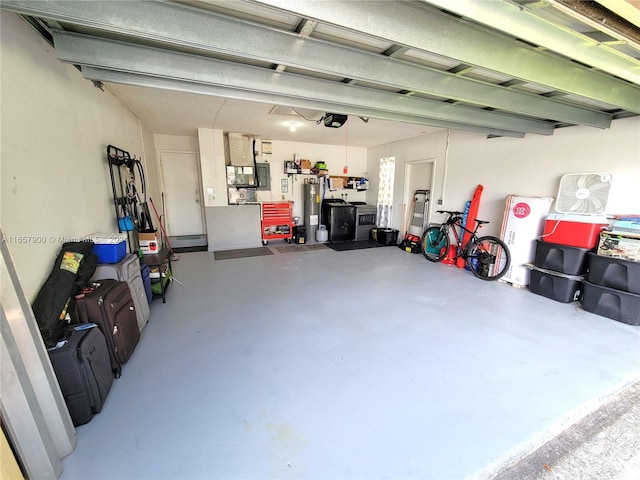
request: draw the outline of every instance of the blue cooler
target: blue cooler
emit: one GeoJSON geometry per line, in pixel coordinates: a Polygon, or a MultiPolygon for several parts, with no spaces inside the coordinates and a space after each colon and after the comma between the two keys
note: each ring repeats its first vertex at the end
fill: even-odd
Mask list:
{"type": "Polygon", "coordinates": [[[93,254],[94,252],[98,257],[98,263],[119,263],[126,255],[126,251],[127,235],[123,233],[95,233],[88,238],[94,242],[93,254]]]}

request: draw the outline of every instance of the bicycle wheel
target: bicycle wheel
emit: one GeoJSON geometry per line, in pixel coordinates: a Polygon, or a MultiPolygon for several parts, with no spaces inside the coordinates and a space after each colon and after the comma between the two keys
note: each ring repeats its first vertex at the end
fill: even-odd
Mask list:
{"type": "Polygon", "coordinates": [[[434,226],[426,229],[422,236],[421,243],[422,253],[427,260],[434,262],[440,262],[446,255],[449,249],[450,242],[447,234],[443,231],[441,227],[434,226]]]}
{"type": "Polygon", "coordinates": [[[510,265],[510,253],[506,244],[501,240],[492,236],[486,236],[472,239],[468,246],[466,253],[466,264],[474,275],[483,280],[490,281],[497,280],[505,275],[510,265]]]}

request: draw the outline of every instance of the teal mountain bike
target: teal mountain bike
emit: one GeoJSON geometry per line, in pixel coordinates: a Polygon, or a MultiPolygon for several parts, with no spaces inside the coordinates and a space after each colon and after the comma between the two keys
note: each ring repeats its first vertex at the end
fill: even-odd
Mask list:
{"type": "Polygon", "coordinates": [[[462,225],[462,218],[463,212],[438,210],[437,213],[445,213],[449,216],[442,225],[429,227],[424,232],[421,239],[421,246],[423,254],[427,260],[434,262],[440,262],[450,253],[451,241],[450,232],[455,240],[455,254],[454,263],[460,258],[464,260],[467,268],[478,278],[488,281],[498,280],[506,274],[510,265],[510,253],[506,244],[498,238],[491,236],[477,237],[477,231],[482,225],[490,222],[474,219],[476,224],[474,230],[469,230],[462,225]],[[463,245],[464,232],[470,233],[470,238],[467,243],[463,245]]]}

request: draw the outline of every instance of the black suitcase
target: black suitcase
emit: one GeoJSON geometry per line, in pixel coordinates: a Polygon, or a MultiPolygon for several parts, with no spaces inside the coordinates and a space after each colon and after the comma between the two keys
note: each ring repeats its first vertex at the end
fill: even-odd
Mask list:
{"type": "Polygon", "coordinates": [[[83,290],[75,297],[75,301],[72,318],[74,323],[96,323],[104,335],[109,349],[112,370],[117,379],[121,372],[121,365],[128,361],[139,341],[140,335],[134,303],[127,283],[110,279],[106,279],[93,283],[91,287],[83,290]]]}
{"type": "Polygon", "coordinates": [[[101,411],[113,381],[113,374],[108,350],[104,336],[94,323],[67,327],[60,339],[58,346],[48,350],[49,356],[74,426],[82,425],[90,421],[94,415],[101,411]]]}

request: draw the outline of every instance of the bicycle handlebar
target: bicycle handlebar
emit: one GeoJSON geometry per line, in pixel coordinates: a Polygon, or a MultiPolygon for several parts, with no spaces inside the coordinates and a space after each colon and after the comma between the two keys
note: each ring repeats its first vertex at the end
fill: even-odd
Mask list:
{"type": "MultiPolygon", "coordinates": [[[[449,215],[449,217],[445,223],[446,224],[453,224],[454,221],[456,216],[465,214],[463,213],[465,212],[454,211],[438,210],[435,212],[440,213],[445,213],[449,215]]],[[[477,225],[476,229],[479,228],[483,224],[491,223],[490,222],[482,220],[475,219],[473,220],[477,225]]],[[[461,221],[463,219],[457,219],[461,221]]]]}

